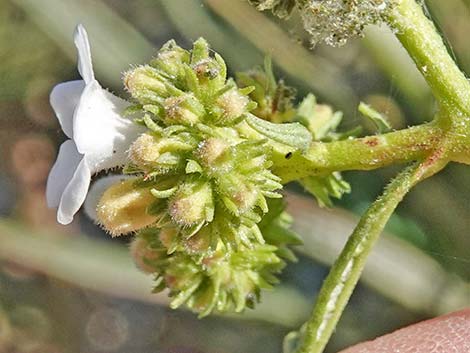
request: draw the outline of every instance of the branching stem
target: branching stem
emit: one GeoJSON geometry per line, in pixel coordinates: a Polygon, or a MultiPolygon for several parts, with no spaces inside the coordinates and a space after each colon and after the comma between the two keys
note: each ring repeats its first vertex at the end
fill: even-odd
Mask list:
{"type": "Polygon", "coordinates": [[[330,272],[320,292],[300,346],[298,353],[322,353],[360,277],[368,255],[396,207],[413,186],[422,180],[440,171],[450,161],[470,162],[470,151],[468,147],[470,139],[470,83],[452,59],[433,23],[425,15],[421,5],[414,0],[399,0],[389,14],[389,21],[399,39],[412,58],[428,83],[439,104],[439,110],[433,123],[380,136],[315,145],[303,156],[298,155],[291,166],[287,161],[278,168],[278,173],[286,180],[292,180],[302,173],[318,174],[324,170],[371,169],[392,163],[415,160],[422,161],[406,169],[387,187],[383,195],[373,203],[362,218],[330,272]]]}
{"type": "Polygon", "coordinates": [[[369,208],[350,237],[345,247],[330,272],[323,285],[318,297],[311,317],[307,324],[306,330],[299,353],[321,353],[326,345],[358,281],[370,252],[388,220],[398,204],[414,185],[437,172],[445,166],[445,162],[441,162],[438,154],[431,156],[422,163],[417,163],[407,168],[395,179],[389,185],[382,196],[375,201],[369,208]]]}
{"type": "Polygon", "coordinates": [[[313,142],[309,150],[305,153],[294,153],[288,156],[282,156],[275,161],[273,170],[275,174],[281,177],[284,183],[308,176],[326,174],[334,171],[357,170],[370,170],[396,163],[401,163],[415,161],[424,158],[432,152],[440,142],[444,132],[435,122],[385,134],[325,143],[319,142],[313,142]]]}
{"type": "Polygon", "coordinates": [[[398,4],[393,9],[390,14],[390,24],[395,29],[397,37],[401,42],[412,58],[428,83],[437,100],[442,104],[447,105],[451,104],[470,114],[470,84],[465,76],[455,63],[444,44],[442,38],[431,20],[426,17],[424,13],[421,5],[414,0],[398,0],[398,4]]]}

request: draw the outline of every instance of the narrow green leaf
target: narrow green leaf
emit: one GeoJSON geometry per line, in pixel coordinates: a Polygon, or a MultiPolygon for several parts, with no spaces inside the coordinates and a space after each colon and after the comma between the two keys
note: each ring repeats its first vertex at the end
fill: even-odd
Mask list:
{"type": "Polygon", "coordinates": [[[247,114],[246,120],[249,126],[267,138],[279,143],[304,151],[308,149],[312,140],[312,136],[308,130],[303,125],[299,123],[276,124],[261,119],[251,114],[247,114]]]}

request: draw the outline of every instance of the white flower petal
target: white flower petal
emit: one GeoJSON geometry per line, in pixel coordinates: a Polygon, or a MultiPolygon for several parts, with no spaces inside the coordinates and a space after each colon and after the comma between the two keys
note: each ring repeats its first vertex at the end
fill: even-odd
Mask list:
{"type": "Polygon", "coordinates": [[[79,210],[85,199],[87,194],[91,179],[91,172],[87,163],[86,156],[80,162],[73,175],[73,176],[63,192],[57,212],[57,219],[59,223],[66,225],[72,222],[74,214],[79,210]]]}
{"type": "Polygon", "coordinates": [[[133,177],[126,175],[111,175],[101,178],[93,183],[88,192],[84,205],[84,211],[94,222],[98,222],[96,210],[98,204],[102,196],[107,189],[114,184],[133,177]]]}
{"type": "Polygon", "coordinates": [[[67,141],[61,146],[58,158],[49,175],[47,190],[47,199],[50,207],[58,207],[57,218],[60,224],[68,224],[73,220],[73,216],[79,209],[85,200],[90,182],[93,173],[125,164],[128,150],[131,144],[145,129],[122,117],[121,113],[127,107],[128,103],[105,90],[101,87],[94,77],[88,36],[83,26],[78,25],[74,35],[74,41],[78,51],[78,68],[83,80],[64,83],[56,86],[51,93],[50,100],[63,130],[72,140],[67,141]]]}
{"type": "Polygon", "coordinates": [[[132,143],[145,129],[139,126],[129,119],[121,117],[123,110],[128,106],[127,102],[101,88],[96,80],[86,86],[76,110],[74,118],[73,137],[79,152],[86,155],[92,172],[96,172],[105,169],[111,168],[125,164],[127,156],[127,151],[132,143]]]}
{"type": "Polygon", "coordinates": [[[74,38],[74,42],[76,47],[78,51],[78,69],[82,77],[87,84],[91,82],[95,79],[94,75],[93,70],[90,47],[87,33],[83,25],[79,24],[75,29],[74,38]]]}
{"type": "Polygon", "coordinates": [[[50,95],[50,103],[55,112],[64,133],[70,138],[72,138],[73,132],[73,118],[75,109],[80,99],[82,93],[85,87],[85,82],[81,79],[76,81],[72,81],[61,83],[55,86],[50,95]]]}
{"type": "Polygon", "coordinates": [[[58,207],[60,202],[61,197],[67,185],[73,177],[75,170],[83,157],[77,150],[75,143],[71,140],[67,140],[61,145],[57,159],[49,174],[47,182],[46,195],[47,203],[49,207],[54,208],[58,207]]]}

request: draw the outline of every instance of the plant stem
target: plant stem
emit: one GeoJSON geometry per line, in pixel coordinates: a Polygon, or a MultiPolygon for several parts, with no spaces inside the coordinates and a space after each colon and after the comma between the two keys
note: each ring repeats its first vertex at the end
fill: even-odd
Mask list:
{"type": "Polygon", "coordinates": [[[397,31],[396,35],[415,62],[418,68],[428,83],[436,98],[440,103],[451,104],[470,115],[470,84],[465,76],[457,66],[449,54],[444,44],[442,39],[432,21],[427,18],[424,13],[421,5],[414,0],[399,0],[390,13],[389,18],[391,26],[397,31]]]}
{"type": "Polygon", "coordinates": [[[333,266],[320,291],[310,319],[307,323],[305,335],[298,353],[322,353],[357,283],[362,272],[367,258],[373,246],[384,228],[386,223],[398,204],[414,185],[425,178],[430,176],[442,169],[446,163],[439,159],[441,154],[437,153],[432,155],[422,163],[417,163],[401,172],[398,177],[391,182],[382,196],[375,201],[369,208],[350,237],[338,259],[333,266]]]}
{"type": "Polygon", "coordinates": [[[386,134],[361,138],[330,142],[326,143],[320,142],[313,142],[309,150],[305,153],[298,152],[288,156],[279,156],[274,159],[273,172],[282,178],[283,183],[309,176],[326,174],[334,171],[357,170],[369,170],[378,168],[398,162],[409,162],[425,158],[436,148],[443,132],[436,123],[430,123],[386,134]]]}

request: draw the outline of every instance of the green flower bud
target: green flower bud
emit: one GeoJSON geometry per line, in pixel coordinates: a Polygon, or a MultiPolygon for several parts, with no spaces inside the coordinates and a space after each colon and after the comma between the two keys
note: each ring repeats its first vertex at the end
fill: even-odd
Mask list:
{"type": "Polygon", "coordinates": [[[136,231],[140,229],[148,226],[156,222],[157,218],[151,215],[146,212],[147,208],[155,199],[152,195],[149,188],[144,188],[136,186],[136,179],[131,179],[116,183],[106,190],[99,202],[97,206],[97,215],[99,223],[113,236],[116,236],[136,231]]]}
{"type": "Polygon", "coordinates": [[[309,93],[304,99],[298,107],[296,119],[306,127],[312,134],[315,140],[320,141],[327,141],[336,139],[336,130],[344,115],[340,112],[335,112],[330,106],[317,104],[315,96],[309,93]]]}
{"type": "Polygon", "coordinates": [[[241,215],[250,210],[254,207],[259,197],[262,197],[262,195],[255,185],[247,182],[243,177],[234,173],[227,173],[227,175],[219,180],[218,185],[219,192],[225,196],[222,199],[226,207],[233,213],[237,215],[241,215]]]}
{"type": "Polygon", "coordinates": [[[200,180],[188,180],[182,184],[170,200],[168,206],[169,213],[176,224],[186,227],[212,221],[214,213],[214,206],[212,188],[210,183],[200,180]]]}
{"type": "Polygon", "coordinates": [[[131,146],[129,153],[129,158],[132,163],[143,171],[149,172],[154,171],[160,174],[176,169],[183,166],[185,161],[185,153],[193,148],[192,146],[178,138],[177,136],[169,137],[163,137],[159,138],[149,134],[142,134],[131,146]]]}
{"type": "MultiPolygon", "coordinates": [[[[203,101],[209,102],[210,96],[214,95],[219,91],[223,89],[225,85],[227,69],[224,61],[220,55],[216,54],[213,56],[210,55],[210,49],[206,39],[200,38],[194,43],[191,58],[191,69],[197,81],[196,85],[200,86],[198,94],[203,101]]],[[[196,82],[189,82],[195,78],[188,76],[188,86],[194,86],[196,82]]]]}
{"type": "Polygon", "coordinates": [[[178,46],[174,40],[170,40],[165,44],[162,47],[159,51],[155,59],[150,62],[150,66],[154,67],[160,70],[170,77],[177,81],[181,81],[185,74],[185,66],[182,64],[189,64],[190,60],[190,53],[182,48],[178,46]]]}
{"type": "Polygon", "coordinates": [[[208,253],[208,249],[210,249],[212,245],[212,236],[213,228],[209,226],[204,227],[195,234],[190,237],[190,238],[183,240],[183,245],[186,253],[190,255],[204,255],[208,253]]]}
{"type": "Polygon", "coordinates": [[[220,109],[220,116],[218,122],[224,125],[229,125],[239,120],[239,119],[244,113],[248,112],[248,106],[250,102],[249,98],[245,95],[241,94],[238,89],[232,89],[222,94],[216,101],[215,104],[218,109],[220,109]]]}
{"type": "Polygon", "coordinates": [[[165,114],[163,120],[167,125],[178,124],[187,125],[191,126],[196,124],[200,122],[205,113],[204,107],[201,104],[195,97],[189,94],[185,94],[187,95],[166,98],[163,103],[165,114]]]}
{"type": "Polygon", "coordinates": [[[151,249],[146,241],[141,238],[137,237],[131,242],[130,249],[131,257],[132,257],[136,265],[142,272],[150,274],[155,274],[156,269],[155,266],[152,266],[151,263],[157,260],[161,257],[158,252],[151,249]]]}
{"type": "Polygon", "coordinates": [[[160,230],[159,235],[159,239],[165,248],[169,249],[172,248],[174,243],[177,238],[179,232],[177,228],[173,227],[169,228],[164,228],[160,230]]]}
{"type": "Polygon", "coordinates": [[[131,95],[141,104],[149,104],[157,102],[161,100],[161,97],[168,97],[171,93],[171,83],[157,70],[150,66],[146,65],[144,66],[140,66],[125,73],[123,80],[126,88],[131,95]]]}
{"type": "Polygon", "coordinates": [[[251,113],[262,119],[276,123],[290,122],[295,115],[295,111],[293,103],[296,95],[296,90],[292,87],[286,85],[283,80],[276,81],[272,69],[272,65],[269,56],[265,61],[264,69],[258,68],[244,72],[240,72],[236,74],[237,83],[240,88],[250,87],[254,87],[253,91],[248,95],[252,100],[257,103],[257,106],[251,113]]]}
{"type": "Polygon", "coordinates": [[[211,174],[211,171],[219,170],[223,164],[227,159],[227,153],[229,146],[226,141],[220,138],[210,138],[201,142],[196,153],[202,165],[207,168],[208,173],[211,174]]]}
{"type": "MultiPolygon", "coordinates": [[[[158,255],[154,261],[149,260],[148,264],[155,267],[155,272],[159,277],[159,282],[163,282],[165,286],[157,286],[158,291],[165,287],[169,288],[172,299],[171,307],[175,308],[185,303],[191,309],[205,316],[214,311],[241,311],[247,306],[251,307],[258,298],[260,289],[269,288],[276,281],[274,275],[281,270],[285,263],[276,255],[276,247],[268,245],[259,245],[252,248],[241,248],[236,252],[228,252],[221,244],[215,252],[207,256],[194,258],[186,252],[175,252],[171,254],[166,254],[163,259],[158,255]]],[[[147,229],[139,234],[139,238],[148,244],[146,249],[152,249],[156,254],[165,254],[165,249],[159,241],[154,229],[147,229]]],[[[204,236],[195,240],[190,244],[192,252],[198,253],[198,244],[206,238],[204,236]]]]}

